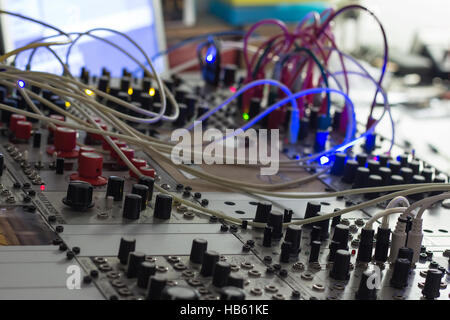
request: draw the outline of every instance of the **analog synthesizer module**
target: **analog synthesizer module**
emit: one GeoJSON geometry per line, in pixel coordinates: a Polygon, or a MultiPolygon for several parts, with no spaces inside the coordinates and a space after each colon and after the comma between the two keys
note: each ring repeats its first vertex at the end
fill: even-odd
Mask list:
{"type": "MultiPolygon", "coordinates": [[[[353,106],[342,74],[332,73],[326,63],[331,55],[348,66],[359,62],[331,47],[329,21],[342,10],[328,12],[317,25],[305,21],[294,34],[289,32],[262,43],[253,44],[250,29],[244,39],[244,52],[255,46],[254,61],[246,61],[255,69],[221,64],[220,53],[226,50],[227,41],[209,38],[198,49],[201,71],[192,78],[174,71],[171,76],[159,78],[149,60],[143,77],[138,77],[124,69],[122,78],[112,78],[106,66],[98,77],[86,69],[74,78],[67,69],[64,76],[34,71],[22,71],[5,62],[7,57],[1,57],[0,88],[1,129],[0,144],[0,299],[139,300],[450,300],[450,207],[448,173],[420,154],[397,145],[392,136],[376,133],[378,121],[371,118],[368,125],[356,121],[357,105],[353,106]],[[241,128],[279,133],[276,164],[280,169],[272,175],[263,175],[262,164],[176,163],[172,157],[176,144],[170,136],[180,128],[186,129],[180,133],[216,131],[241,128]],[[299,34],[314,34],[314,41],[305,41],[299,34]]],[[[236,140],[246,154],[258,153],[261,136],[248,134],[243,140],[236,140]]],[[[384,110],[383,116],[389,117],[390,109],[386,98],[384,105],[373,104],[376,110],[384,110]]],[[[383,96],[382,79],[373,79],[375,93],[383,96]]]]}

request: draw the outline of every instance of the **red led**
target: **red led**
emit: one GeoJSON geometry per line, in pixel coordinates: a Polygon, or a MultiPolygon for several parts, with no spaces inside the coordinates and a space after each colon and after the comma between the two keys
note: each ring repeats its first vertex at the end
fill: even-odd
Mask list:
{"type": "Polygon", "coordinates": [[[46,188],[45,185],[41,185],[40,187],[41,191],[45,191],[46,188]]]}
{"type": "Polygon", "coordinates": [[[356,256],[356,250],[352,250],[351,254],[354,256],[355,254],[356,256]]]}
{"type": "Polygon", "coordinates": [[[232,93],[236,93],[237,91],[236,87],[232,86],[231,88],[230,86],[230,90],[232,93]]]}

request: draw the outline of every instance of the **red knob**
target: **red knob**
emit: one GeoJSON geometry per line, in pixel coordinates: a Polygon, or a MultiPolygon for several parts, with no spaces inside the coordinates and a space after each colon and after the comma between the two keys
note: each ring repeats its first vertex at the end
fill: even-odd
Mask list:
{"type": "Polygon", "coordinates": [[[84,146],[82,148],[81,146],[79,153],[80,153],[80,157],[82,153],[95,153],[95,149],[90,147],[84,146]]]}
{"type": "MultiPolygon", "coordinates": [[[[99,134],[88,133],[88,135],[92,140],[97,141],[101,141],[103,140],[103,136],[99,134]]],[[[102,130],[107,131],[108,127],[106,126],[108,125],[102,124],[100,126],[102,130]]]]}
{"type": "MultiPolygon", "coordinates": [[[[135,150],[130,148],[121,148],[121,150],[124,154],[130,161],[134,158],[135,152],[135,150]]],[[[121,166],[126,166],[125,162],[119,157],[118,158],[118,164],[121,166]]]]}
{"type": "Polygon", "coordinates": [[[32,125],[30,122],[26,121],[20,121],[16,123],[15,134],[17,139],[26,140],[27,140],[31,137],[32,125]]]}
{"type": "MultiPolygon", "coordinates": [[[[140,159],[135,158],[131,161],[135,167],[139,170],[143,167],[146,167],[147,165],[147,161],[140,159]]],[[[138,177],[131,169],[130,171],[130,176],[135,178],[139,178],[138,177]]]]}
{"type": "MultiPolygon", "coordinates": [[[[63,122],[65,121],[65,117],[60,115],[50,115],[50,118],[56,120],[63,121],[63,122]]],[[[51,126],[48,126],[48,130],[53,134],[54,134],[54,131],[51,126]]],[[[59,125],[55,124],[55,125],[57,128],[60,127],[59,125]]]]}
{"type": "Polygon", "coordinates": [[[57,130],[55,131],[54,144],[57,152],[58,151],[69,152],[75,149],[76,147],[77,132],[74,130],[67,128],[61,128],[57,128],[57,130]]]}
{"type": "Polygon", "coordinates": [[[26,117],[22,115],[16,114],[12,114],[10,118],[10,128],[11,132],[15,133],[16,127],[18,122],[21,121],[26,121],[26,117]]]}
{"type": "Polygon", "coordinates": [[[144,175],[148,177],[150,177],[154,179],[155,177],[155,170],[152,168],[148,166],[140,168],[140,172],[144,175]]]}
{"type": "MultiPolygon", "coordinates": [[[[122,141],[115,141],[115,144],[120,148],[118,149],[124,148],[128,147],[127,146],[126,142],[122,141]]],[[[111,149],[110,154],[113,159],[115,159],[119,158],[118,154],[116,153],[114,149],[111,149]]]]}
{"type": "Polygon", "coordinates": [[[96,178],[101,176],[103,168],[103,156],[99,155],[100,154],[89,152],[91,153],[84,153],[80,154],[78,164],[78,172],[80,176],[86,178],[96,178]]]}
{"type": "MultiPolygon", "coordinates": [[[[102,147],[103,150],[110,151],[112,149],[108,142],[102,137],[103,144],[102,147]]],[[[118,141],[119,139],[115,137],[111,137],[112,140],[114,141],[118,141]]]]}
{"type": "Polygon", "coordinates": [[[107,184],[107,180],[101,176],[103,168],[103,156],[99,154],[92,152],[86,152],[80,154],[78,161],[78,173],[72,174],[70,178],[74,180],[87,182],[94,186],[101,186],[107,184]]]}

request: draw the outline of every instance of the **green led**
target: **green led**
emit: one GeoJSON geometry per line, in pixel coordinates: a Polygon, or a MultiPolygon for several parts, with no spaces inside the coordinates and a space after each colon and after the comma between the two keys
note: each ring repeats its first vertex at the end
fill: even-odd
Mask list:
{"type": "Polygon", "coordinates": [[[243,115],[243,119],[246,121],[248,121],[250,118],[249,114],[245,113],[243,115]]]}

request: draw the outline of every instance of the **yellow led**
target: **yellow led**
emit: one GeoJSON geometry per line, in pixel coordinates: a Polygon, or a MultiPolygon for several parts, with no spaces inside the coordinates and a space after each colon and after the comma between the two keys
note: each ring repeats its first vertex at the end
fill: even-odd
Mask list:
{"type": "Polygon", "coordinates": [[[92,90],[88,89],[85,90],[86,95],[91,96],[95,95],[94,94],[94,92],[92,90]]]}
{"type": "Polygon", "coordinates": [[[65,104],[66,108],[70,108],[71,107],[71,103],[68,101],[66,101],[65,104]]]}
{"type": "Polygon", "coordinates": [[[151,97],[155,96],[156,92],[154,88],[152,88],[149,90],[149,94],[151,97]]]}
{"type": "Polygon", "coordinates": [[[132,96],[134,91],[133,88],[129,88],[128,90],[128,94],[131,96],[132,96]]]}

